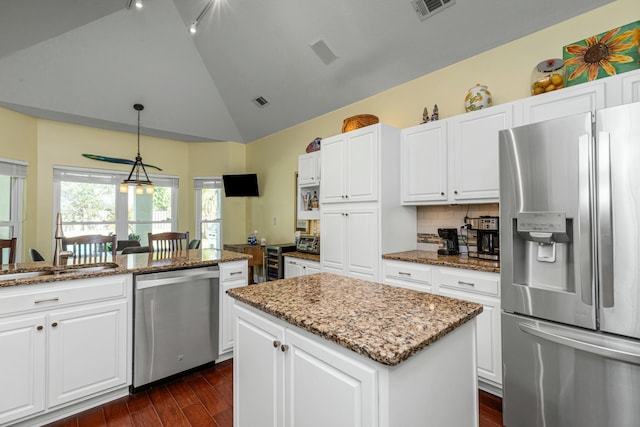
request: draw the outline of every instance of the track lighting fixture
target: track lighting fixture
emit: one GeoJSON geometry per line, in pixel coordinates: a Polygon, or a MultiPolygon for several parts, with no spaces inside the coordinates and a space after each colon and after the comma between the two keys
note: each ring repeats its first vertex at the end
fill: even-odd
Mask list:
{"type": "MultiPolygon", "coordinates": [[[[137,9],[141,9],[143,6],[143,0],[135,0],[135,6],[137,9]]],[[[128,0],[127,5],[127,9],[130,9],[133,4],[134,4],[134,0],[128,0]]]]}
{"type": "Polygon", "coordinates": [[[197,26],[200,21],[212,6],[213,6],[214,0],[208,0],[208,2],[200,13],[192,23],[189,28],[189,32],[192,34],[196,34],[197,30],[197,26]]]}

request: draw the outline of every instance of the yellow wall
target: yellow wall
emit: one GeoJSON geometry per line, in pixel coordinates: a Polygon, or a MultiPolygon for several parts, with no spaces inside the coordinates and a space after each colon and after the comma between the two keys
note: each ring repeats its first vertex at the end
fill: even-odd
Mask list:
{"type": "MultiPolygon", "coordinates": [[[[619,0],[601,8],[432,73],[369,98],[245,145],[233,143],[187,143],[143,136],[141,140],[141,153],[145,162],[163,167],[163,174],[180,176],[179,229],[195,233],[193,176],[217,176],[226,173],[254,172],[258,174],[261,196],[257,198],[224,199],[223,222],[223,238],[225,243],[241,243],[252,230],[258,230],[258,237],[266,237],[269,243],[293,241],[294,221],[294,175],[297,168],[297,157],[316,136],[326,137],[340,133],[343,119],[356,114],[368,113],[377,115],[383,122],[401,128],[420,123],[425,105],[431,111],[434,103],[439,105],[441,119],[463,113],[463,100],[468,88],[477,83],[487,84],[494,96],[495,103],[503,103],[529,96],[529,79],[532,68],[543,59],[562,56],[562,46],[580,39],[640,19],[640,2],[636,0],[619,0]]],[[[61,165],[129,171],[128,167],[94,161],[81,157],[82,153],[131,158],[135,155],[136,142],[135,135],[36,119],[0,108],[0,156],[29,162],[22,260],[28,260],[28,247],[38,247],[50,258],[52,243],[52,165],[61,165]]]]}
{"type": "MultiPolygon", "coordinates": [[[[423,107],[428,107],[430,114],[435,103],[439,105],[440,119],[464,113],[464,98],[468,89],[478,83],[488,86],[494,97],[494,104],[506,103],[529,96],[529,81],[532,69],[539,62],[548,58],[562,58],[562,46],[576,41],[640,19],[640,2],[636,0],[619,0],[610,4],[536,33],[478,55],[361,101],[251,143],[247,151],[247,170],[258,173],[261,180],[265,182],[263,197],[249,202],[248,211],[249,226],[265,233],[268,240],[290,241],[293,230],[293,218],[294,198],[289,186],[289,179],[297,168],[297,156],[304,153],[306,145],[316,137],[327,137],[340,133],[343,119],[358,114],[375,114],[384,123],[400,128],[412,126],[421,122],[423,107]],[[273,215],[278,217],[278,224],[274,226],[272,222],[273,215]]],[[[442,44],[446,49],[446,36],[442,44]]]]}

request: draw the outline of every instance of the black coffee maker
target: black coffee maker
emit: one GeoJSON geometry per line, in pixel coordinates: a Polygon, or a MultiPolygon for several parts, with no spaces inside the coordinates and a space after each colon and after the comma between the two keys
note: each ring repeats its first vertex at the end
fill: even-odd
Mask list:
{"type": "Polygon", "coordinates": [[[443,255],[458,255],[459,251],[458,236],[457,229],[453,228],[447,229],[438,229],[438,234],[441,238],[445,247],[438,249],[438,254],[443,255]]]}

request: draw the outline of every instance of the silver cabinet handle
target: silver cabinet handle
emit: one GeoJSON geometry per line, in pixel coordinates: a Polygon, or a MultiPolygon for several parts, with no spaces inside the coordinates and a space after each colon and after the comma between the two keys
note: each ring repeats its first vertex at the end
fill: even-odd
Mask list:
{"type": "Polygon", "coordinates": [[[236,271],[234,272],[230,272],[230,274],[231,276],[236,275],[242,274],[242,271],[236,271]]]}
{"type": "Polygon", "coordinates": [[[45,299],[41,300],[37,300],[33,302],[36,304],[48,302],[55,302],[59,301],[59,298],[57,297],[55,297],[53,298],[45,299]]]}
{"type": "Polygon", "coordinates": [[[289,346],[285,344],[283,344],[282,346],[281,344],[281,348],[280,346],[282,352],[286,352],[288,350],[289,346]]]}
{"type": "Polygon", "coordinates": [[[459,279],[458,284],[461,285],[465,285],[474,287],[475,285],[475,283],[471,282],[460,281],[459,279]]]}
{"type": "Polygon", "coordinates": [[[275,348],[279,347],[281,343],[279,342],[281,341],[274,340],[273,343],[274,348],[275,348]]]}
{"type": "Polygon", "coordinates": [[[403,272],[400,271],[398,274],[402,276],[407,276],[411,277],[411,273],[403,272]]]}

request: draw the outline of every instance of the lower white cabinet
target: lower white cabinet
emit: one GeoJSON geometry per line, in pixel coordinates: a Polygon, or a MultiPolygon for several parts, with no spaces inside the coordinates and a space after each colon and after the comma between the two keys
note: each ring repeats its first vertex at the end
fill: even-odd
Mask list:
{"type": "Polygon", "coordinates": [[[219,304],[220,308],[219,317],[219,360],[223,360],[231,357],[234,343],[232,311],[233,300],[226,294],[229,289],[246,286],[248,282],[248,262],[244,260],[229,262],[219,264],[220,279],[219,286],[219,304]]]}
{"type": "Polygon", "coordinates": [[[320,271],[320,265],[319,261],[312,261],[294,257],[284,256],[284,278],[289,278],[307,275],[321,272],[320,271]]]}
{"type": "Polygon", "coordinates": [[[0,288],[0,389],[0,425],[38,415],[53,416],[54,410],[121,389],[125,395],[131,378],[131,308],[129,298],[132,282],[130,274],[103,277],[56,282],[35,286],[21,286],[0,288]]]}
{"type": "Polygon", "coordinates": [[[473,348],[475,339],[475,319],[396,366],[386,366],[291,325],[237,301],[234,306],[236,318],[236,339],[234,351],[234,427],[272,427],[295,426],[315,427],[338,426],[369,427],[394,427],[465,426],[478,424],[478,407],[473,348]],[[455,404],[450,400],[455,394],[455,404]]]}
{"type": "Polygon", "coordinates": [[[430,265],[390,260],[383,260],[383,283],[424,292],[431,292],[432,288],[432,269],[430,265]]]}

